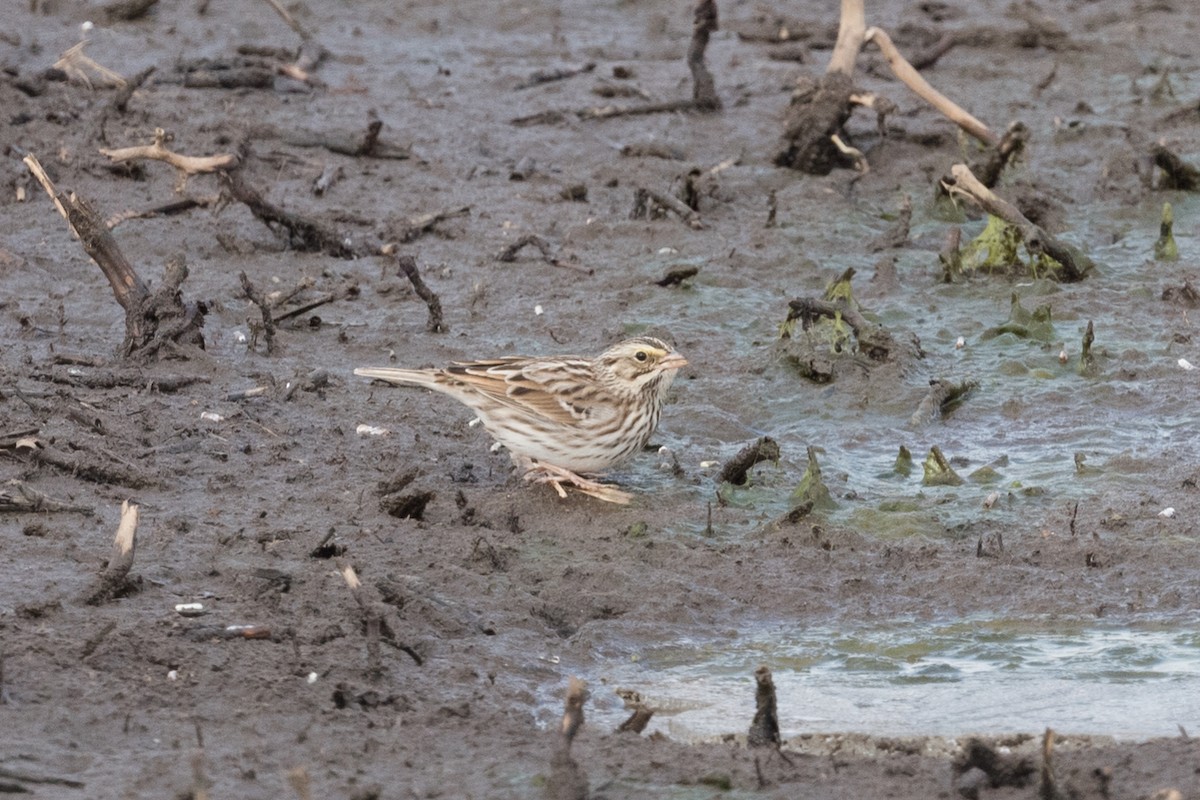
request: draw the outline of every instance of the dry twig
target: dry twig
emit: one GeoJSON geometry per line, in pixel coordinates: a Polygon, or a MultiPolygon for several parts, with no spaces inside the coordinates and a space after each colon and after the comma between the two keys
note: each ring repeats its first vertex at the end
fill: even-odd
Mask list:
{"type": "Polygon", "coordinates": [[[187,156],[173,152],[164,146],[167,136],[163,128],[156,128],[153,144],[114,149],[101,148],[99,152],[115,163],[145,159],[163,161],[189,175],[208,173],[235,168],[239,162],[237,154],[222,154],[210,156],[187,156]]]}
{"type": "Polygon", "coordinates": [[[139,582],[129,578],[128,574],[133,565],[136,546],[136,535],[139,519],[139,506],[127,500],[122,503],[121,517],[109,561],[96,582],[81,598],[84,603],[90,605],[98,605],[136,590],[139,582]]]}

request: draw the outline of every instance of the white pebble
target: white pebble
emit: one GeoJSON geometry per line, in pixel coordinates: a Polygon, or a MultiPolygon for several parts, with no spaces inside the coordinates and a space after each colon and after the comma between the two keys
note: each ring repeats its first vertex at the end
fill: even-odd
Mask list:
{"type": "Polygon", "coordinates": [[[965,337],[959,336],[956,341],[955,346],[956,349],[961,349],[965,347],[965,337]]]}
{"type": "Polygon", "coordinates": [[[361,424],[356,427],[356,434],[360,436],[384,436],[390,433],[389,429],[363,424],[361,424]]]}
{"type": "Polygon", "coordinates": [[[202,615],[206,612],[202,603],[182,603],[174,605],[174,610],[182,616],[189,617],[193,617],[202,615]]]}
{"type": "Polygon", "coordinates": [[[1159,512],[1158,516],[1165,518],[1173,518],[1176,512],[1173,507],[1168,507],[1159,512]]]}
{"type": "Polygon", "coordinates": [[[178,676],[177,670],[170,670],[167,674],[168,680],[173,681],[177,680],[178,676]]]}
{"type": "Polygon", "coordinates": [[[247,343],[247,336],[241,331],[235,331],[233,335],[235,342],[242,344],[247,343]]]}
{"type": "Polygon", "coordinates": [[[544,309],[542,305],[538,304],[539,305],[535,305],[534,310],[535,315],[540,316],[544,314],[544,309]]]}
{"type": "Polygon", "coordinates": [[[218,413],[207,411],[201,413],[200,418],[203,420],[218,423],[224,421],[224,417],[218,413]]]}
{"type": "Polygon", "coordinates": [[[658,250],[658,254],[666,255],[679,253],[676,248],[667,246],[668,247],[663,247],[658,250]]]}
{"type": "Polygon", "coordinates": [[[94,28],[94,23],[89,20],[81,23],[80,27],[83,32],[88,32],[94,28]]]}
{"type": "Polygon", "coordinates": [[[308,684],[313,684],[317,681],[319,676],[316,672],[309,672],[306,679],[308,684]]]}
{"type": "Polygon", "coordinates": [[[1179,367],[1185,370],[1191,370],[1195,369],[1195,366],[1185,359],[1181,358],[1177,362],[1179,367]]]}
{"type": "Polygon", "coordinates": [[[720,462],[713,460],[705,460],[700,462],[700,468],[706,469],[715,466],[720,462]]]}

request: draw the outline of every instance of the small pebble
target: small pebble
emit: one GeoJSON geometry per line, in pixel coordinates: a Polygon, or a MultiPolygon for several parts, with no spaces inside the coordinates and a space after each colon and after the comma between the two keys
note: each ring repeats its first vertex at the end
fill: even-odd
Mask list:
{"type": "Polygon", "coordinates": [[[965,347],[965,337],[959,336],[956,341],[955,346],[956,349],[961,349],[965,347]]]}
{"type": "Polygon", "coordinates": [[[1173,518],[1176,512],[1173,507],[1168,507],[1159,512],[1158,516],[1165,518],[1173,518]]]}
{"type": "Polygon", "coordinates": [[[201,413],[200,418],[206,421],[217,423],[224,421],[224,417],[218,413],[206,411],[201,413]]]}
{"type": "Polygon", "coordinates": [[[174,610],[182,616],[189,617],[201,616],[207,612],[202,603],[182,603],[174,605],[174,610]]]}
{"type": "Polygon", "coordinates": [[[387,435],[391,432],[388,429],[364,424],[361,424],[356,427],[356,434],[360,436],[382,436],[387,435]]]}
{"type": "Polygon", "coordinates": [[[1179,367],[1185,370],[1191,370],[1195,369],[1194,365],[1185,359],[1181,358],[1177,362],[1179,367]]]}

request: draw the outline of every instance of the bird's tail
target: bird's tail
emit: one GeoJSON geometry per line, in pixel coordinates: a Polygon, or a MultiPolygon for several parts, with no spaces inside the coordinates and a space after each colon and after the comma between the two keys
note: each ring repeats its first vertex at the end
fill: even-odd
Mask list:
{"type": "Polygon", "coordinates": [[[378,367],[370,367],[368,368],[355,368],[354,374],[360,376],[382,380],[395,384],[403,384],[416,385],[434,388],[435,384],[435,375],[427,370],[378,367]]]}

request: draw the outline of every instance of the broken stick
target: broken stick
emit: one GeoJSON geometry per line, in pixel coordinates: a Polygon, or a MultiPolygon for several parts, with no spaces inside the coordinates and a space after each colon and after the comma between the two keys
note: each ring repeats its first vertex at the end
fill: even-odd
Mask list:
{"type": "MultiPolygon", "coordinates": [[[[434,333],[443,333],[448,331],[448,326],[444,322],[440,299],[424,282],[418,270],[415,258],[410,255],[396,253],[396,262],[400,272],[408,278],[418,296],[426,302],[429,314],[426,326],[427,330],[434,333]]],[[[389,246],[385,246],[383,250],[384,255],[395,253],[394,249],[389,250],[389,246]]]]}
{"type": "Polygon", "coordinates": [[[236,154],[222,154],[210,156],[187,156],[172,151],[164,146],[168,138],[163,128],[155,128],[153,144],[113,149],[100,148],[99,152],[115,163],[144,159],[163,161],[189,175],[202,174],[231,169],[237,166],[239,159],[236,154]]]}
{"type": "Polygon", "coordinates": [[[951,178],[943,180],[942,184],[948,192],[968,198],[988,213],[1003,220],[1017,229],[1027,249],[1034,254],[1043,254],[1062,265],[1061,280],[1068,282],[1080,281],[1093,266],[1091,260],[1063,243],[1024,216],[1015,206],[998,196],[980,182],[965,164],[956,164],[951,169],[951,178]]]}
{"type": "Polygon", "coordinates": [[[920,74],[901,54],[885,31],[877,27],[873,27],[865,32],[864,41],[874,43],[880,50],[894,75],[920,97],[966,132],[985,144],[994,147],[998,146],[1000,139],[988,127],[931,86],[920,74]]]}
{"type": "Polygon", "coordinates": [[[203,347],[202,327],[205,308],[202,304],[183,304],[180,287],[188,272],[181,261],[168,263],[162,285],[153,295],[126,258],[98,213],[84,200],[76,195],[59,192],[42,167],[35,155],[29,154],[22,161],[42,186],[81,243],[84,250],[99,266],[108,280],[116,299],[124,310],[126,332],[121,351],[126,357],[134,353],[145,356],[153,355],[166,342],[192,344],[203,347]]]}
{"type": "Polygon", "coordinates": [[[121,517],[109,561],[93,586],[81,598],[86,605],[98,605],[123,596],[136,590],[140,582],[129,578],[129,572],[133,565],[136,546],[136,535],[139,518],[139,506],[125,499],[122,504],[121,517]]]}

